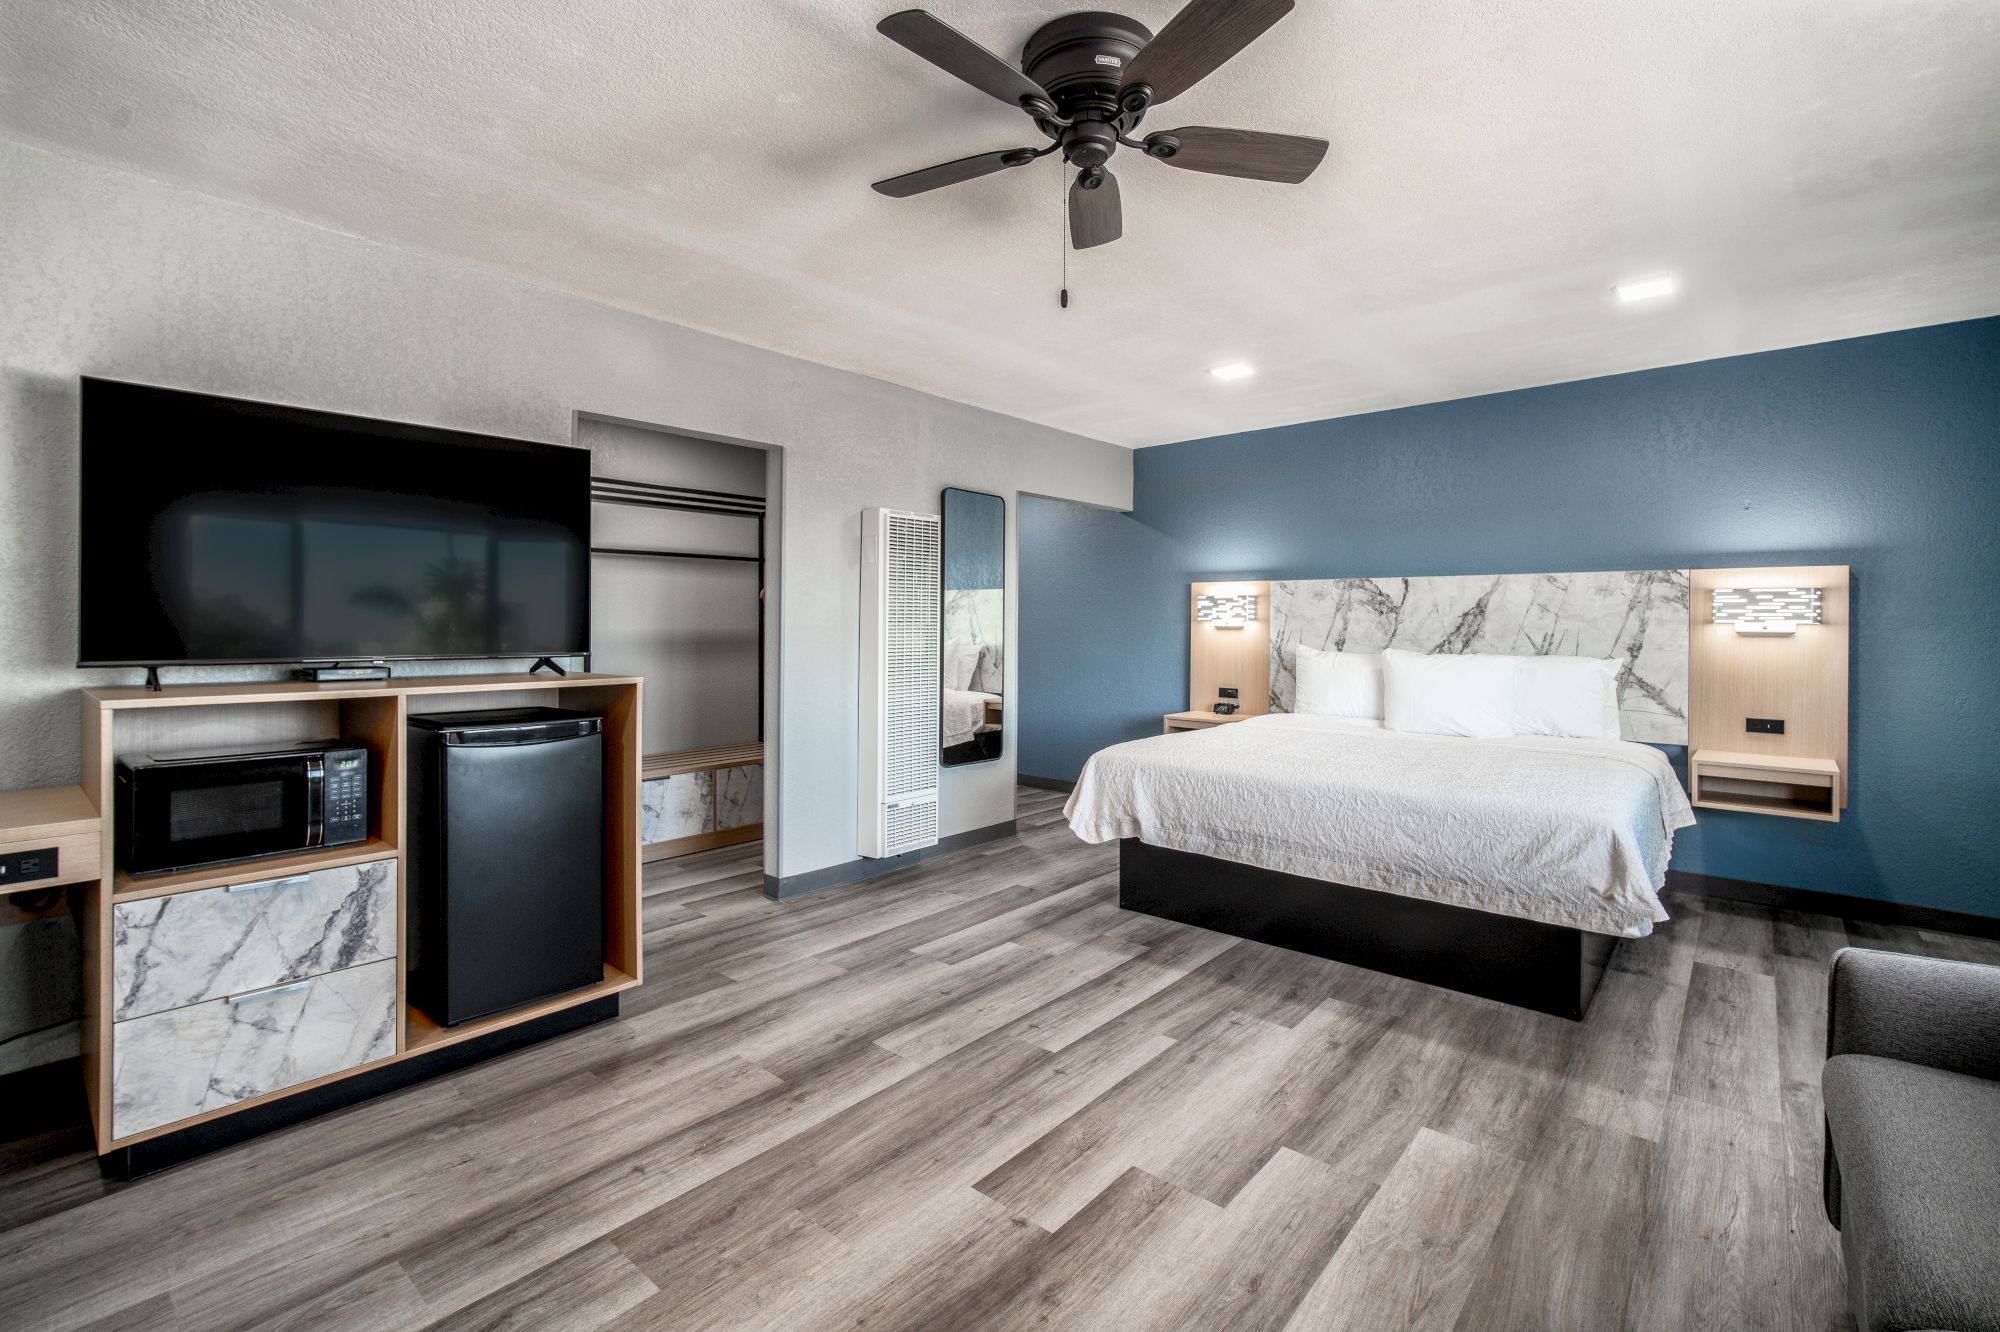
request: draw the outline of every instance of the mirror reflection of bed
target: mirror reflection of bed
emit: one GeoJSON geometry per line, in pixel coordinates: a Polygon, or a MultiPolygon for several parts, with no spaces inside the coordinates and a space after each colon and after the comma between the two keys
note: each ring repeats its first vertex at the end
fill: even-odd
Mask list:
{"type": "Polygon", "coordinates": [[[1001,757],[1004,735],[1005,501],[994,495],[953,488],[942,491],[940,762],[944,767],[993,761],[1001,757]]]}

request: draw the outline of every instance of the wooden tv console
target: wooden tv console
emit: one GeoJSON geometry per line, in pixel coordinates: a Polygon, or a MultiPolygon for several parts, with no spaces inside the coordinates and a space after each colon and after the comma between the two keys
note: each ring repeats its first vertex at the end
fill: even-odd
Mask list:
{"type": "Polygon", "coordinates": [[[101,815],[101,877],[77,888],[84,969],[84,1076],[98,1152],[108,1154],[355,1079],[376,1087],[385,1069],[594,1005],[615,1012],[615,994],[641,984],[640,866],[641,680],[589,673],[550,678],[508,673],[337,683],[296,682],[83,690],[82,788],[101,815]],[[604,978],[594,985],[447,1030],[407,998],[406,737],[409,714],[536,705],[588,710],[604,716],[606,885],[604,978]],[[113,764],[119,754],[296,741],[336,736],[365,743],[371,751],[369,836],[361,843],[136,879],[114,865],[113,764]],[[164,962],[142,969],[133,962],[150,941],[164,962]],[[320,939],[338,931],[340,947],[329,951],[320,939]]]}

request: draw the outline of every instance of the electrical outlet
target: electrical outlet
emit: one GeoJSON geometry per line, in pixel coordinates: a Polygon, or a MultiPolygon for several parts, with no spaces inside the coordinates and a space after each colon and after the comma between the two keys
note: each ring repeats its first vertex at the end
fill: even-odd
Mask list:
{"type": "Polygon", "coordinates": [[[1746,732],[1751,733],[1774,735],[1782,735],[1786,732],[1784,719],[1750,717],[1746,719],[1746,732]]]}
{"type": "Polygon", "coordinates": [[[58,849],[53,847],[0,856],[0,885],[10,885],[55,877],[59,874],[58,849]]]}
{"type": "Polygon", "coordinates": [[[1223,699],[1234,700],[1239,698],[1239,689],[1235,687],[1223,687],[1218,689],[1218,696],[1223,699]]]}

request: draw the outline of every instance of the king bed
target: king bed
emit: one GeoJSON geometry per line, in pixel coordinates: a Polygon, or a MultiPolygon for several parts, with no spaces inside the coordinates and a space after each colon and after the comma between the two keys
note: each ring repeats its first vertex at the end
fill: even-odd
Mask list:
{"type": "Polygon", "coordinates": [[[1399,733],[1375,721],[1275,713],[1211,730],[1131,741],[1099,752],[1087,764],[1065,811],[1073,830],[1089,843],[1120,841],[1120,905],[1578,1019],[1617,937],[1642,937],[1667,916],[1659,897],[1674,832],[1694,819],[1669,761],[1656,748],[1624,741],[1531,736],[1477,738],[1399,733]]]}
{"type": "Polygon", "coordinates": [[[1225,725],[1113,745],[1090,758],[1065,809],[1072,830],[1089,843],[1120,842],[1120,906],[1576,1019],[1582,1018],[1617,939],[1644,936],[1668,917],[1659,899],[1675,832],[1694,823],[1688,798],[1664,753],[1639,739],[1685,743],[1687,580],[1680,570],[1629,573],[1275,583],[1269,589],[1270,706],[1275,710],[1225,725]]]}

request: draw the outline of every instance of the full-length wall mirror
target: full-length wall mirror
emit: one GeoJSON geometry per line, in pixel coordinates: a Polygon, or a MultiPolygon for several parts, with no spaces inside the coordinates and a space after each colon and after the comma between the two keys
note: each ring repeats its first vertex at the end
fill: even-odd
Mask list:
{"type": "Polygon", "coordinates": [[[996,495],[947,487],[942,493],[942,653],[940,741],[943,767],[993,761],[1002,755],[1004,704],[1004,635],[1005,501],[996,495]]]}

